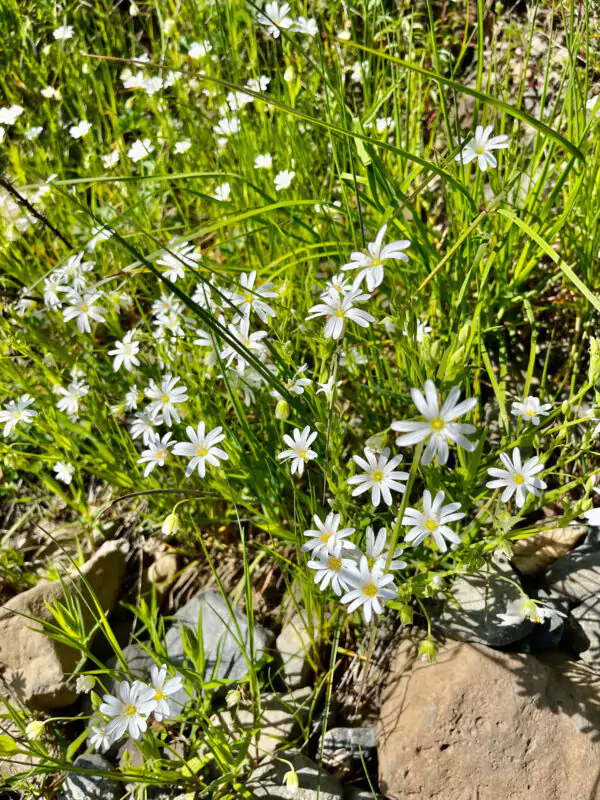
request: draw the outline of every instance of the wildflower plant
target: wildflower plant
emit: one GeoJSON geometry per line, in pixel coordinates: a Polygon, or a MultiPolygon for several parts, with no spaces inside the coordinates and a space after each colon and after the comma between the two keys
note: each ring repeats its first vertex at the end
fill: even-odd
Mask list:
{"type": "MultiPolygon", "coordinates": [[[[318,639],[332,644],[333,666],[341,636],[371,636],[386,610],[427,625],[427,600],[450,592],[456,575],[493,568],[493,554],[536,532],[543,507],[567,525],[582,515],[595,520],[593,481],[600,468],[594,420],[600,404],[600,346],[593,333],[598,321],[598,120],[594,69],[572,67],[592,39],[585,19],[573,18],[577,34],[549,49],[543,93],[533,110],[524,104],[527,70],[514,77],[509,54],[519,47],[529,62],[536,17],[506,28],[507,46],[494,38],[492,63],[485,65],[483,18],[472,31],[474,71],[447,46],[433,14],[429,31],[413,8],[395,17],[379,3],[331,4],[326,14],[319,3],[167,3],[169,18],[147,5],[76,7],[63,18],[44,0],[35,14],[24,7],[0,23],[13,69],[0,76],[4,97],[0,113],[1,336],[0,419],[3,500],[59,508],[83,521],[75,550],[87,554],[102,534],[98,485],[111,507],[121,502],[144,519],[135,541],[160,536],[191,562],[207,564],[225,596],[217,555],[227,552],[240,560],[247,614],[252,615],[254,569],[268,561],[293,603],[318,615],[318,639]],[[464,100],[473,100],[472,124],[462,122],[464,100]]],[[[119,663],[114,669],[97,662],[74,606],[44,632],[80,652],[96,685],[90,692],[93,714],[84,721],[90,747],[104,752],[127,733],[140,744],[143,767],[122,766],[122,776],[136,789],[169,781],[207,796],[232,797],[253,765],[249,745],[256,732],[219,728],[212,713],[223,709],[222,685],[204,676],[201,636],[186,637],[184,666],[169,661],[155,601],[129,602],[149,639],[155,668],[146,682],[131,674],[103,612],[96,618],[119,663]]],[[[58,719],[34,720],[8,701],[6,714],[19,731],[13,744],[0,736],[0,746],[39,760],[13,786],[35,779],[42,794],[57,770],[73,762],[58,719]]],[[[258,716],[266,666],[248,652],[249,673],[242,686],[258,716]]],[[[14,588],[29,584],[18,551],[6,548],[0,568],[14,588]]],[[[502,618],[543,619],[548,613],[536,599],[526,599],[502,618]]],[[[451,11],[448,35],[461,45],[464,27],[451,11]]],[[[318,662],[319,677],[333,680],[335,670],[318,662]]]]}

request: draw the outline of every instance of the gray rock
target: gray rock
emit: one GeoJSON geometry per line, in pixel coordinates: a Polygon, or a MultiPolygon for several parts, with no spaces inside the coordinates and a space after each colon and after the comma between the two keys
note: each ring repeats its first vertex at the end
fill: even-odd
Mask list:
{"type": "Polygon", "coordinates": [[[350,786],[345,786],[343,796],[344,800],[380,800],[383,796],[377,793],[373,793],[371,790],[360,789],[350,786]]]}
{"type": "Polygon", "coordinates": [[[546,575],[545,584],[551,596],[567,599],[570,604],[581,603],[600,591],[600,546],[597,546],[595,541],[596,537],[592,537],[594,541],[588,541],[589,535],[583,545],[557,561],[553,565],[546,575]]]}
{"type": "Polygon", "coordinates": [[[464,641],[497,646],[506,645],[523,639],[530,631],[533,624],[527,620],[509,626],[500,626],[497,614],[506,612],[509,603],[520,600],[522,596],[516,586],[500,578],[500,574],[518,583],[519,578],[508,564],[502,568],[502,573],[477,574],[457,577],[451,590],[458,607],[449,601],[438,618],[432,618],[432,622],[437,630],[450,637],[464,641]]]}
{"type": "Polygon", "coordinates": [[[248,704],[233,711],[224,711],[219,716],[220,724],[224,730],[238,729],[247,730],[259,729],[250,746],[249,751],[253,758],[258,759],[271,754],[280,746],[289,745],[307,719],[310,707],[311,688],[305,687],[283,695],[271,693],[261,696],[261,716],[257,719],[248,704]]]}
{"type": "Polygon", "coordinates": [[[286,684],[291,690],[309,684],[311,671],[311,663],[315,658],[313,644],[318,628],[313,622],[312,631],[307,625],[307,614],[302,615],[297,613],[292,618],[283,628],[276,641],[276,646],[282,660],[283,668],[283,676],[286,684]]]}
{"type": "Polygon", "coordinates": [[[363,727],[349,728],[340,727],[327,730],[324,737],[323,748],[323,762],[328,769],[339,777],[346,776],[354,771],[363,772],[363,759],[367,768],[372,767],[376,759],[376,725],[368,725],[363,727]]]}
{"type": "MultiPolygon", "coordinates": [[[[70,771],[63,785],[60,800],[120,800],[125,790],[124,783],[108,777],[84,774],[70,771]]],[[[73,769],[93,770],[100,772],[114,772],[113,768],[107,760],[98,754],[78,756],[73,763],[73,769]]]]}
{"type": "Polygon", "coordinates": [[[580,658],[596,671],[600,671],[600,596],[596,595],[585,600],[582,604],[572,611],[572,617],[578,629],[579,636],[571,638],[571,641],[579,652],[580,658]]]}
{"type": "MultiPolygon", "coordinates": [[[[267,798],[271,800],[341,800],[343,793],[342,785],[337,779],[318,767],[315,763],[303,755],[286,751],[285,757],[293,766],[299,780],[299,788],[289,789],[284,783],[284,777],[290,768],[288,764],[278,760],[269,759],[253,772],[245,786],[257,798],[267,798]]],[[[241,800],[241,795],[237,797],[241,800]]]]}
{"type": "MultiPolygon", "coordinates": [[[[213,590],[202,590],[173,616],[173,625],[166,634],[166,647],[169,658],[176,664],[183,664],[185,658],[181,627],[185,626],[195,635],[202,635],[205,659],[204,680],[241,680],[248,674],[249,644],[249,631],[247,617],[239,610],[235,609],[233,617],[220,592],[213,590]]],[[[254,639],[255,661],[259,660],[272,640],[272,634],[257,623],[254,628],[254,639]]]]}

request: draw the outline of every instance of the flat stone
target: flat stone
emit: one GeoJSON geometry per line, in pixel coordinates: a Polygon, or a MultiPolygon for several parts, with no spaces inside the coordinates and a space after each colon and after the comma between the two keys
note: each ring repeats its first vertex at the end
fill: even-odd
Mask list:
{"type": "MultiPolygon", "coordinates": [[[[286,762],[274,759],[269,759],[253,772],[245,786],[255,798],[269,798],[269,800],[341,800],[343,796],[343,789],[339,780],[318,767],[315,763],[302,754],[286,751],[285,756],[286,762]],[[289,790],[284,783],[284,776],[291,769],[286,761],[291,763],[299,778],[299,787],[289,790]]],[[[238,800],[243,796],[239,795],[238,800]]]]}
{"type": "Polygon", "coordinates": [[[326,731],[323,744],[323,762],[328,769],[339,777],[345,777],[354,771],[363,772],[363,761],[367,768],[372,767],[376,759],[376,725],[367,725],[361,727],[349,728],[343,727],[333,728],[326,731]]]}
{"type": "Polygon", "coordinates": [[[563,598],[573,605],[584,601],[600,591],[600,546],[597,547],[586,539],[584,545],[555,562],[545,576],[544,584],[551,596],[563,598]]]}
{"type": "Polygon", "coordinates": [[[276,646],[282,660],[283,668],[283,675],[286,685],[291,689],[300,688],[310,682],[310,677],[313,670],[311,666],[315,662],[314,643],[318,629],[315,618],[311,630],[307,623],[307,616],[296,613],[288,623],[284,625],[276,641],[276,646]]]}
{"type": "MultiPolygon", "coordinates": [[[[236,681],[242,680],[248,673],[249,669],[248,665],[250,641],[247,617],[238,609],[234,609],[233,617],[222,595],[216,590],[203,590],[178,611],[173,618],[173,626],[168,630],[165,639],[168,656],[174,664],[183,665],[185,658],[181,629],[184,625],[196,636],[201,631],[203,640],[205,661],[204,682],[212,679],[236,681]]],[[[255,662],[261,658],[272,641],[272,634],[260,625],[254,624],[254,656],[255,662]]]]}
{"type": "Polygon", "coordinates": [[[249,751],[253,758],[258,759],[271,754],[280,746],[290,744],[308,717],[312,691],[309,687],[304,687],[283,695],[271,693],[261,696],[261,716],[256,718],[249,705],[243,706],[234,711],[225,711],[218,715],[222,727],[227,730],[238,728],[245,730],[259,728],[257,736],[253,738],[249,751]]]}
{"type": "Polygon", "coordinates": [[[571,551],[576,543],[586,534],[588,527],[583,525],[569,525],[563,528],[557,527],[542,530],[530,537],[516,540],[513,543],[514,556],[512,562],[519,572],[526,575],[534,575],[540,573],[556,561],[571,551]]]}
{"type": "MultiPolygon", "coordinates": [[[[60,800],[120,800],[125,791],[125,785],[121,782],[108,777],[78,773],[74,771],[68,774],[63,784],[60,800]]],[[[73,763],[74,770],[78,768],[106,772],[115,772],[108,760],[97,754],[78,756],[73,763]]]]}
{"type": "Polygon", "coordinates": [[[498,614],[506,612],[508,604],[523,598],[516,586],[501,578],[501,574],[518,584],[519,578],[509,565],[504,565],[502,573],[476,574],[457,577],[450,591],[459,607],[448,600],[439,618],[431,618],[435,628],[446,636],[460,640],[498,646],[510,644],[524,638],[532,628],[533,623],[523,620],[513,625],[503,626],[499,624],[498,614]]]}
{"type": "Polygon", "coordinates": [[[583,635],[579,639],[580,644],[578,648],[581,659],[596,671],[600,671],[600,594],[589,598],[571,612],[572,617],[583,635]]]}
{"type": "Polygon", "coordinates": [[[382,707],[378,729],[379,774],[382,793],[395,799],[436,798],[447,800],[558,800],[598,800],[600,796],[596,766],[600,761],[600,677],[580,662],[571,661],[558,654],[542,658],[520,653],[506,653],[475,644],[449,642],[440,649],[435,664],[426,664],[417,660],[417,644],[407,641],[399,649],[382,707]]]}
{"type": "MultiPolygon", "coordinates": [[[[0,611],[0,669],[14,697],[20,702],[30,707],[47,710],[65,707],[78,699],[74,681],[69,675],[79,663],[81,652],[43,636],[40,625],[27,617],[34,617],[49,622],[56,622],[45,604],[65,601],[61,581],[42,580],[34,587],[10,599],[0,611]]],[[[105,542],[89,561],[82,566],[79,572],[74,571],[62,580],[73,596],[79,598],[87,630],[91,630],[95,621],[87,605],[93,606],[82,577],[87,581],[104,611],[109,612],[116,602],[125,568],[125,541],[105,542]]]]}

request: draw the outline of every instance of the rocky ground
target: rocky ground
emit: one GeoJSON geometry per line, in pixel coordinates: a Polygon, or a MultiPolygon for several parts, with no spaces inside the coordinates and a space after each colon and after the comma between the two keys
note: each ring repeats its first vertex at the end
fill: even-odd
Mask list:
{"type": "MultiPolygon", "coordinates": [[[[495,558],[495,573],[457,578],[450,592],[432,603],[430,610],[439,648],[434,664],[417,660],[417,646],[424,633],[418,624],[401,630],[391,614],[370,662],[362,708],[348,701],[348,674],[355,685],[364,677],[368,641],[356,644],[358,657],[336,671],[332,706],[324,726],[323,696],[315,684],[314,657],[306,617],[290,609],[277,630],[256,622],[252,635],[257,660],[264,652],[274,656],[270,690],[262,695],[262,718],[257,721],[246,702],[217,714],[223,728],[261,726],[249,754],[258,765],[248,783],[256,797],[317,799],[373,797],[369,784],[386,797],[401,798],[574,800],[600,798],[600,725],[600,678],[597,655],[600,644],[600,612],[596,598],[600,577],[599,529],[573,525],[565,529],[549,528],[517,544],[514,559],[495,558]],[[540,624],[520,620],[501,626],[497,615],[520,596],[516,584],[560,613],[540,624]],[[283,775],[290,767],[272,756],[282,752],[299,775],[300,789],[294,793],[284,786],[283,775]]],[[[52,620],[46,604],[63,596],[60,581],[43,581],[7,601],[0,617],[0,655],[4,693],[25,706],[83,719],[90,711],[88,696],[79,697],[71,674],[78,660],[75,651],[33,631],[29,616],[52,620]]],[[[249,668],[243,650],[250,645],[248,618],[240,607],[232,614],[218,590],[207,588],[192,596],[165,624],[167,654],[174,665],[185,663],[182,628],[197,631],[201,619],[205,658],[205,677],[243,681],[249,668]]],[[[116,606],[129,553],[124,539],[104,543],[80,571],[69,578],[72,589],[86,595],[85,580],[108,612],[116,606]]],[[[124,785],[111,779],[72,774],[61,784],[60,800],[87,798],[120,799],[124,785]]],[[[107,771],[122,763],[139,764],[140,753],[131,739],[101,756],[83,746],[74,766],[107,771]]],[[[143,645],[133,641],[123,649],[132,674],[146,680],[153,662],[143,645]]],[[[186,797],[175,787],[163,787],[147,795],[157,800],[186,797]]],[[[167,572],[163,553],[154,564],[154,573],[167,572]]],[[[6,759],[1,766],[6,775],[19,768],[6,759]]]]}

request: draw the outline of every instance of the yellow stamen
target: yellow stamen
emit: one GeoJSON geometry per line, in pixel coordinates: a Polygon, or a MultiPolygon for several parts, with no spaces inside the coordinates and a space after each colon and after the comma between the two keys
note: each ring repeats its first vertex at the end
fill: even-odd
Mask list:
{"type": "Polygon", "coordinates": [[[427,519],[425,523],[425,527],[428,531],[432,532],[433,531],[437,528],[437,524],[435,520],[431,519],[427,519]]]}
{"type": "Polygon", "coordinates": [[[324,532],[321,537],[321,540],[323,543],[327,543],[330,538],[331,538],[332,534],[331,532],[324,532]]]}
{"type": "Polygon", "coordinates": [[[308,462],[307,452],[305,449],[301,449],[298,454],[298,458],[302,459],[304,462],[308,462]]]}
{"type": "Polygon", "coordinates": [[[339,309],[335,311],[335,316],[338,318],[344,318],[346,313],[345,310],[341,309],[339,309]]]}
{"type": "Polygon", "coordinates": [[[125,706],[122,713],[126,717],[132,717],[136,715],[137,714],[137,710],[135,706],[135,705],[130,704],[130,705],[125,706]]]}
{"type": "Polygon", "coordinates": [[[514,473],[513,477],[514,482],[518,485],[521,485],[525,483],[525,479],[522,474],[518,473],[514,473]]]}
{"type": "Polygon", "coordinates": [[[168,395],[167,394],[163,394],[162,397],[162,402],[165,403],[165,404],[170,402],[170,399],[168,395]]]}
{"type": "Polygon", "coordinates": [[[444,428],[446,423],[443,419],[439,417],[435,417],[431,422],[431,428],[436,431],[440,431],[444,428]]]}
{"type": "Polygon", "coordinates": [[[329,566],[331,570],[336,571],[340,571],[342,567],[342,563],[340,559],[333,556],[329,558],[329,566]]]}
{"type": "Polygon", "coordinates": [[[195,452],[198,457],[204,457],[208,454],[209,450],[205,445],[204,445],[199,444],[195,445],[195,452]]]}
{"type": "Polygon", "coordinates": [[[381,470],[377,470],[372,473],[372,480],[376,482],[380,482],[383,480],[384,476],[384,472],[381,470]]]}
{"type": "Polygon", "coordinates": [[[364,595],[371,598],[375,597],[377,593],[377,589],[375,585],[371,582],[363,586],[362,590],[364,595]]]}

